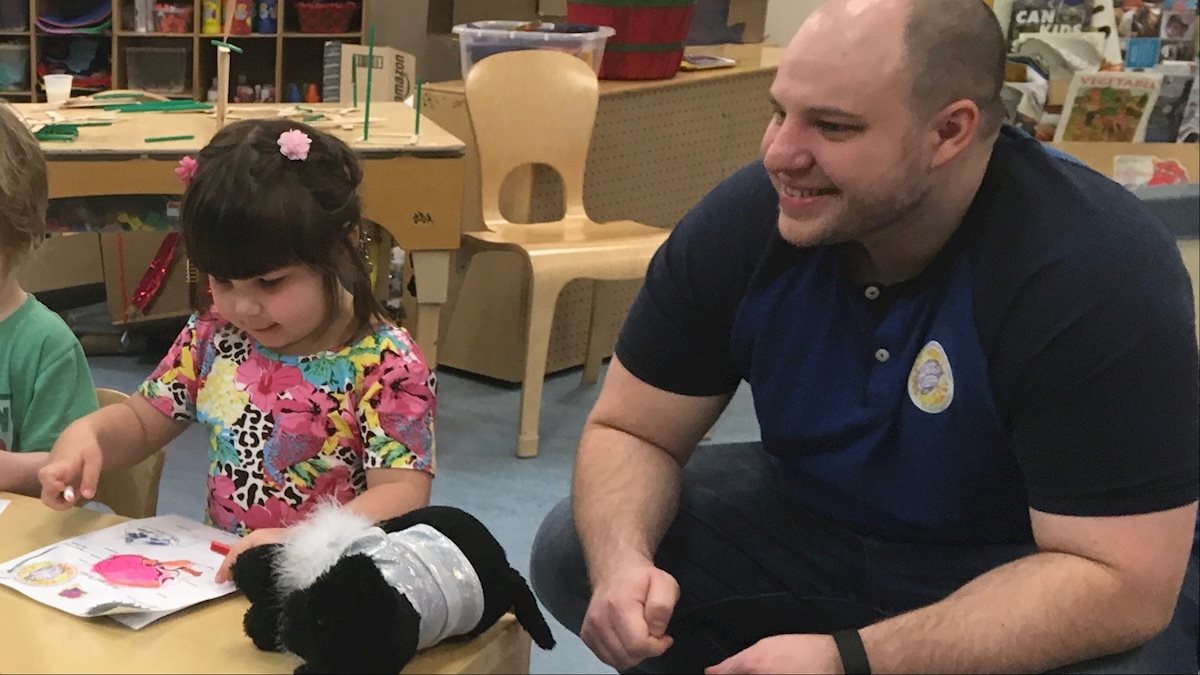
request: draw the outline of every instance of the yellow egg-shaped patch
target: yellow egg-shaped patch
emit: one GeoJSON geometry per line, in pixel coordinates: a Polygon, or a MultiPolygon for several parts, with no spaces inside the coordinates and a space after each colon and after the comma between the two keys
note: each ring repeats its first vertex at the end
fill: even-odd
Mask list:
{"type": "Polygon", "coordinates": [[[949,407],[954,397],[954,378],[949,359],[942,345],[936,341],[930,341],[921,349],[914,362],[908,380],[908,390],[910,399],[917,408],[927,413],[941,413],[949,407]]]}

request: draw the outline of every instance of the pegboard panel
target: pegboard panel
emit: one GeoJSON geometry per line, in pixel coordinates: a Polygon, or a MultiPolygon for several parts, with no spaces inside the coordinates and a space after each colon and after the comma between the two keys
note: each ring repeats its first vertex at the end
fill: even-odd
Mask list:
{"type": "MultiPolygon", "coordinates": [[[[718,182],[758,156],[761,137],[772,114],[768,93],[774,72],[762,69],[715,81],[702,81],[658,90],[646,89],[610,94],[601,98],[585,176],[585,206],[594,221],[633,220],[660,227],[670,228],[718,182]]],[[[531,221],[553,220],[563,213],[561,179],[547,167],[534,167],[532,184],[531,221]]]]}
{"type": "MultiPolygon", "coordinates": [[[[586,355],[594,286],[595,282],[581,279],[569,283],[560,294],[555,310],[555,319],[551,332],[547,361],[547,372],[554,372],[581,365],[586,355]]],[[[601,317],[598,338],[606,347],[606,353],[610,353],[621,325],[641,285],[641,281],[606,282],[600,287],[610,311],[601,317]]]]}
{"type": "Polygon", "coordinates": [[[555,307],[555,319],[552,327],[547,358],[547,372],[555,372],[581,364],[587,345],[594,281],[581,279],[570,282],[561,292],[555,307]]]}

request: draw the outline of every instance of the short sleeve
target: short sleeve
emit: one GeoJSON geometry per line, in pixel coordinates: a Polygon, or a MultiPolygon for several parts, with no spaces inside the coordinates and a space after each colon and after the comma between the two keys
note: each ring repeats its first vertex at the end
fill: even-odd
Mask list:
{"type": "Polygon", "coordinates": [[[435,446],[434,429],[436,410],[436,382],[419,349],[404,330],[398,329],[392,335],[381,340],[378,361],[365,367],[361,394],[358,401],[356,413],[364,450],[363,468],[399,468],[423,471],[433,474],[435,470],[435,446]]]}
{"type": "Polygon", "coordinates": [[[183,421],[194,421],[196,417],[196,406],[203,350],[202,344],[207,322],[193,314],[174,341],[166,355],[147,379],[140,385],[138,392],[158,411],[171,419],[183,421]]]}
{"type": "Polygon", "coordinates": [[[20,432],[19,447],[24,451],[50,449],[61,433],[71,422],[97,409],[98,405],[93,381],[82,348],[72,335],[68,335],[68,344],[55,344],[38,365],[33,392],[20,432]]]}
{"type": "Polygon", "coordinates": [[[1173,241],[1153,246],[1127,246],[1102,275],[1064,265],[1046,269],[1036,284],[1031,284],[1010,318],[1012,329],[996,353],[998,366],[1008,371],[1001,384],[1010,414],[1014,450],[1027,484],[1029,505],[1042,512],[1082,516],[1112,516],[1152,512],[1183,506],[1197,499],[1200,467],[1200,431],[1197,348],[1190,284],[1173,241]]]}
{"type": "Polygon", "coordinates": [[[719,395],[735,389],[741,378],[730,351],[730,337],[734,316],[753,273],[778,225],[778,197],[760,161],[739,170],[716,187],[681,220],[650,263],[644,284],[632,306],[618,338],[616,353],[623,366],[644,382],[666,391],[693,396],[719,395]]]}

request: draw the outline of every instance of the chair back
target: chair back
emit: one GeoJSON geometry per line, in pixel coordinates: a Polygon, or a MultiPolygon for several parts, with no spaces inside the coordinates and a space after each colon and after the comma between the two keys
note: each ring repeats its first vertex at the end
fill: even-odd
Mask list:
{"type": "Polygon", "coordinates": [[[556,170],[563,181],[566,219],[586,219],[583,201],[584,172],[599,99],[598,80],[591,67],[577,57],[551,50],[525,50],[496,54],[481,60],[472,67],[465,83],[466,102],[479,156],[481,184],[480,188],[483,222],[489,230],[500,231],[511,225],[500,212],[500,193],[505,180],[515,169],[531,164],[545,164],[556,170]]]}
{"type": "MultiPolygon", "coordinates": [[[[153,454],[132,467],[102,471],[94,500],[107,506],[116,514],[131,518],[144,518],[156,515],[160,480],[165,461],[165,450],[160,448],[153,454]]],[[[100,406],[119,404],[129,396],[116,390],[99,388],[96,391],[100,406]]]]}

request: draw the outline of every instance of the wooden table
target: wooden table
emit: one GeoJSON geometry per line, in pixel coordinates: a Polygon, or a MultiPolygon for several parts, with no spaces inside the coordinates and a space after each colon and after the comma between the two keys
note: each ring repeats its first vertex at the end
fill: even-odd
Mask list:
{"type": "MultiPolygon", "coordinates": [[[[381,225],[404,250],[412,254],[414,272],[420,279],[414,335],[432,366],[437,364],[437,341],[440,310],[446,300],[452,253],[459,246],[465,164],[463,142],[425,118],[418,141],[411,142],[415,111],[401,103],[372,102],[372,141],[361,142],[361,126],[352,131],[337,129],[329,132],[347,141],[363,157],[364,177],[361,189],[365,217],[381,225]]],[[[50,198],[141,194],[181,194],[182,186],[172,171],[181,157],[197,153],[217,131],[215,116],[202,113],[116,113],[113,126],[82,127],[76,141],[42,143],[48,162],[50,198]],[[193,135],[192,140],[146,143],[147,137],[193,135]]],[[[284,105],[230,105],[230,116],[272,116],[284,105]]],[[[45,104],[17,104],[16,109],[28,118],[42,118],[49,106],[45,104]]],[[[105,114],[94,109],[59,109],[66,121],[82,116],[105,114]]],[[[307,106],[334,111],[341,106],[332,103],[307,106]]]]}
{"type": "MultiPolygon", "coordinates": [[[[82,619],[43,605],[7,587],[0,587],[0,673],[290,673],[300,663],[296,656],[259,651],[242,632],[241,620],[248,603],[240,594],[215,600],[163,618],[137,632],[106,618],[82,619]]],[[[403,672],[407,673],[529,673],[530,639],[510,613],[486,633],[471,641],[451,640],[419,653],[403,672]]],[[[9,560],[51,543],[122,522],[125,518],[78,508],[58,513],[31,498],[0,492],[0,498],[13,502],[0,515],[0,561],[9,560]]]]}

